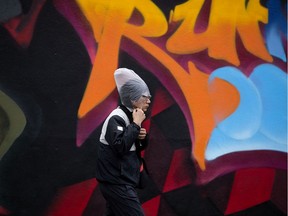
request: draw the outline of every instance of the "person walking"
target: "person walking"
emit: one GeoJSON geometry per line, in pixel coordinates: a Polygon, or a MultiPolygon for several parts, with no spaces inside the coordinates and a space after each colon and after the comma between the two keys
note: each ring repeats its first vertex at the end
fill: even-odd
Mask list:
{"type": "Polygon", "coordinates": [[[139,185],[140,175],[140,170],[142,163],[140,152],[146,148],[148,143],[147,133],[146,129],[141,126],[146,117],[145,113],[148,109],[151,102],[151,97],[149,89],[145,82],[131,69],[123,68],[119,68],[114,73],[114,77],[121,103],[118,107],[111,112],[104,122],[101,131],[96,170],[96,177],[102,194],[106,201],[106,216],[142,216],[144,213],[136,189],[139,185]]]}

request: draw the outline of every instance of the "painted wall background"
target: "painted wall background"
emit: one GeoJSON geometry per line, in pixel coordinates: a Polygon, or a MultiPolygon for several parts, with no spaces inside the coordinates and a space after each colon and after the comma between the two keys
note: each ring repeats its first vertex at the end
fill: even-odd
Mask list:
{"type": "Polygon", "coordinates": [[[138,191],[147,216],[232,215],[287,215],[287,2],[282,0],[190,0],[186,1],[112,0],[0,0],[0,164],[0,215],[90,216],[103,214],[105,204],[94,178],[94,167],[99,133],[103,120],[119,102],[113,78],[113,71],[120,66],[134,69],[149,85],[153,96],[152,104],[144,125],[150,133],[149,146],[144,153],[151,176],[150,187],[138,191]]]}

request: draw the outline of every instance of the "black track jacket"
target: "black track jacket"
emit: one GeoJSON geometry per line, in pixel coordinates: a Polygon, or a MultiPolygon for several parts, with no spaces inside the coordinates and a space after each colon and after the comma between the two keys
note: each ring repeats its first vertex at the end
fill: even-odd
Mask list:
{"type": "Polygon", "coordinates": [[[147,147],[147,135],[145,140],[141,140],[141,144],[137,138],[140,131],[140,127],[132,121],[132,113],[126,107],[121,105],[111,112],[103,124],[98,151],[98,158],[96,166],[96,179],[100,182],[115,184],[125,184],[137,187],[139,182],[141,161],[140,151],[147,147]]]}

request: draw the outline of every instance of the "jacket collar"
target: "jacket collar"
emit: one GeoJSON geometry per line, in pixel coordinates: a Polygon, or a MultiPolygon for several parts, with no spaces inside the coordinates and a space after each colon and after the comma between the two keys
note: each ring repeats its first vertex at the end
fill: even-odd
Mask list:
{"type": "Polygon", "coordinates": [[[132,121],[133,123],[132,111],[129,111],[132,109],[125,107],[127,106],[125,106],[121,104],[119,107],[119,108],[123,110],[128,117],[131,124],[132,121]]]}

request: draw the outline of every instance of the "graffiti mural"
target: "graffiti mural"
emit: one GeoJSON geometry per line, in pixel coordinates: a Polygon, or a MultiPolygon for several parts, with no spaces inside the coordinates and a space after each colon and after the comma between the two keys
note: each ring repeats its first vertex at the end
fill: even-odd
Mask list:
{"type": "Polygon", "coordinates": [[[117,67],[131,68],[142,77],[151,89],[152,101],[144,126],[149,133],[149,145],[144,154],[150,174],[149,187],[138,191],[146,216],[267,215],[287,215],[287,0],[184,0],[170,1],[154,0],[0,0],[0,181],[0,215],[88,216],[104,214],[105,202],[98,188],[98,183],[94,177],[97,146],[101,126],[105,118],[117,105],[119,100],[114,81],[113,74],[117,67]]]}

